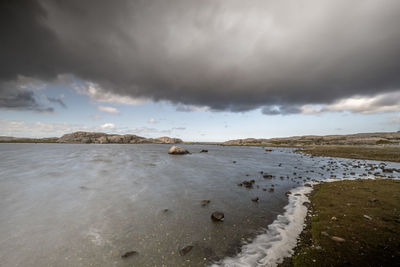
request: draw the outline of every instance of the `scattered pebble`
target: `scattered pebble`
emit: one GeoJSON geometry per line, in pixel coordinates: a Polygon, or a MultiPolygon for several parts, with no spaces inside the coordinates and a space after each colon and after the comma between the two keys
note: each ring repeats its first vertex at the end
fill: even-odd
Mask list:
{"type": "Polygon", "coordinates": [[[345,239],[341,238],[342,237],[332,236],[331,238],[333,241],[342,243],[345,242],[345,239]]]}
{"type": "Polygon", "coordinates": [[[259,197],[256,197],[251,199],[253,202],[258,202],[259,201],[259,197]]]}
{"type": "Polygon", "coordinates": [[[185,255],[192,250],[193,246],[194,245],[187,245],[183,247],[179,250],[180,255],[183,256],[185,255]]]}
{"type": "Polygon", "coordinates": [[[121,258],[127,258],[136,254],[137,254],[137,251],[129,251],[127,252],[122,255],[121,254],[121,258]]]}
{"type": "Polygon", "coordinates": [[[209,204],[210,202],[210,200],[202,200],[201,202],[201,206],[205,206],[209,204]]]}
{"type": "Polygon", "coordinates": [[[371,219],[373,218],[367,215],[363,215],[363,217],[369,220],[373,220],[371,219]]]}

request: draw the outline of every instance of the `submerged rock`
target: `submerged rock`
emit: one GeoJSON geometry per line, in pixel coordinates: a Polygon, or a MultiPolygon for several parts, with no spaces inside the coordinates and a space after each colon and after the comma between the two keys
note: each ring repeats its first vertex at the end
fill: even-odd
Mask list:
{"type": "Polygon", "coordinates": [[[255,183],[255,180],[252,180],[248,181],[244,181],[238,185],[242,186],[243,185],[247,188],[252,188],[254,183],[255,183]]]}
{"type": "Polygon", "coordinates": [[[199,152],[201,153],[207,153],[209,151],[205,149],[204,149],[199,152]]]}
{"type": "Polygon", "coordinates": [[[204,200],[202,201],[201,202],[201,206],[205,206],[209,204],[210,202],[210,200],[204,200]]]}
{"type": "Polygon", "coordinates": [[[183,256],[187,254],[187,253],[191,251],[194,246],[192,245],[187,245],[183,247],[179,250],[180,255],[183,256]]]}
{"type": "Polygon", "coordinates": [[[121,258],[126,258],[134,255],[137,254],[137,251],[129,251],[121,255],[121,258]]]}
{"type": "Polygon", "coordinates": [[[211,214],[211,219],[215,221],[223,221],[224,219],[224,213],[222,212],[216,211],[211,214]]]}
{"type": "Polygon", "coordinates": [[[170,154],[177,155],[190,154],[188,153],[190,152],[185,149],[181,147],[177,146],[173,146],[169,149],[168,153],[170,154]]]}
{"type": "Polygon", "coordinates": [[[253,202],[258,202],[259,201],[259,197],[256,197],[251,199],[253,202]]]}

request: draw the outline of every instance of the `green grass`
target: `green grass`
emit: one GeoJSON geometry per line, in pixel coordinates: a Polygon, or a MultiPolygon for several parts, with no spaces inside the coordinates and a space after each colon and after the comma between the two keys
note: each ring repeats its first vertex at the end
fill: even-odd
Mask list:
{"type": "Polygon", "coordinates": [[[358,146],[354,145],[350,146],[327,145],[323,146],[310,146],[306,147],[302,150],[297,150],[300,152],[316,156],[320,156],[339,157],[346,158],[363,159],[374,160],[387,161],[400,162],[400,146],[358,146]]]}
{"type": "Polygon", "coordinates": [[[300,241],[293,257],[285,261],[281,266],[341,266],[345,265],[362,266],[399,266],[400,262],[400,181],[392,180],[355,180],[326,183],[316,186],[313,192],[310,196],[312,216],[308,216],[306,229],[302,233],[300,241]],[[332,240],[332,236],[343,238],[345,242],[339,242],[332,240]],[[373,219],[368,219],[364,215],[368,216],[373,219]]]}

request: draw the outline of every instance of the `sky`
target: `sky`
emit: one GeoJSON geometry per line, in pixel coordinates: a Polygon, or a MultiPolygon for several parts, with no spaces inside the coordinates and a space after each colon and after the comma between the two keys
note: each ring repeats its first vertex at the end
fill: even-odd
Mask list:
{"type": "Polygon", "coordinates": [[[222,141],[248,137],[265,138],[301,135],[320,135],[391,131],[400,131],[400,2],[396,0],[375,1],[369,0],[307,0],[303,1],[285,0],[278,1],[262,0],[244,1],[236,0],[210,1],[173,0],[167,1],[127,1],[30,0],[26,1],[0,1],[0,135],[24,137],[53,137],[80,130],[122,134],[134,134],[146,137],[168,136],[181,138],[186,141],[222,141]]]}

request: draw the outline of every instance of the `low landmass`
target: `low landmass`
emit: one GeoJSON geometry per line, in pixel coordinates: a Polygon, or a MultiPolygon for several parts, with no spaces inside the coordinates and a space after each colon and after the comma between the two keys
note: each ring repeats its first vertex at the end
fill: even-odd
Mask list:
{"type": "Polygon", "coordinates": [[[363,133],[344,135],[338,135],[316,136],[312,135],[308,136],[298,136],[279,138],[261,139],[253,138],[230,140],[223,143],[223,145],[248,146],[273,146],[302,147],[306,146],[329,145],[400,145],[400,131],[396,132],[370,133],[363,133]]]}
{"type": "Polygon", "coordinates": [[[298,152],[308,154],[314,156],[326,156],[333,157],[350,158],[357,159],[374,160],[385,161],[400,162],[400,146],[396,145],[377,145],[373,146],[347,145],[343,146],[335,145],[320,145],[318,146],[306,146],[300,150],[295,151],[298,152]]]}
{"type": "Polygon", "coordinates": [[[6,136],[0,136],[0,143],[56,143],[59,138],[58,137],[42,138],[22,138],[6,136]]]}
{"type": "MultiPolygon", "coordinates": [[[[292,147],[299,148],[297,152],[304,153],[316,156],[327,156],[349,158],[400,162],[400,131],[398,132],[372,133],[364,133],[345,135],[307,136],[299,136],[280,138],[260,139],[252,138],[232,140],[224,142],[184,142],[188,144],[214,145],[233,146],[252,146],[275,147],[292,147]]],[[[59,138],[55,137],[49,138],[20,138],[4,136],[0,137],[0,142],[15,143],[51,143],[100,144],[177,144],[184,143],[181,139],[168,137],[148,138],[130,134],[121,135],[96,132],[86,132],[80,131],[75,133],[66,134],[59,138]]]]}
{"type": "Polygon", "coordinates": [[[66,134],[57,140],[57,143],[81,143],[88,144],[92,143],[97,144],[114,144],[112,143],[121,144],[179,144],[184,142],[180,139],[176,138],[165,137],[153,138],[147,138],[135,135],[130,134],[122,135],[113,134],[109,134],[94,132],[74,132],[76,133],[66,134]]]}
{"type": "Polygon", "coordinates": [[[109,134],[98,132],[86,132],[81,131],[67,134],[66,134],[59,138],[56,137],[52,138],[24,138],[8,137],[4,136],[0,137],[0,142],[5,143],[64,143],[87,144],[179,144],[184,142],[181,139],[168,137],[148,138],[143,137],[135,135],[128,134],[124,135],[113,134],[109,134]]]}
{"type": "Polygon", "coordinates": [[[400,162],[400,132],[388,132],[384,133],[364,133],[345,135],[311,136],[299,136],[282,138],[260,139],[253,138],[233,140],[225,142],[221,145],[234,146],[255,146],[278,147],[296,147],[300,148],[296,152],[304,153],[315,156],[324,156],[348,158],[385,161],[400,162]]]}
{"type": "Polygon", "coordinates": [[[358,179],[324,183],[314,186],[314,190],[310,195],[309,213],[306,219],[306,226],[301,235],[293,256],[285,260],[280,266],[398,266],[400,258],[400,181],[387,179],[367,180],[358,179]]]}

